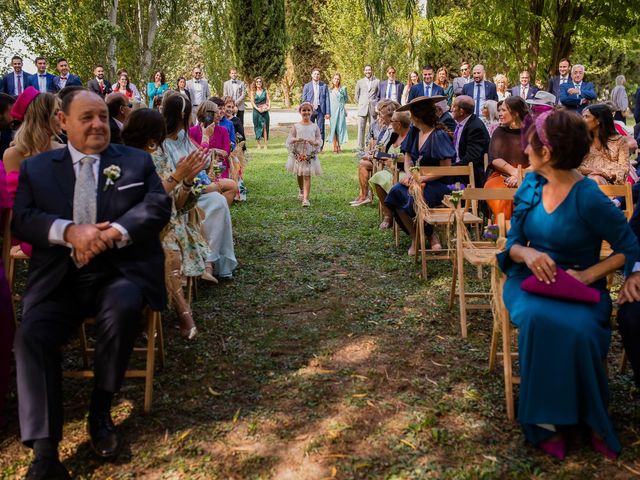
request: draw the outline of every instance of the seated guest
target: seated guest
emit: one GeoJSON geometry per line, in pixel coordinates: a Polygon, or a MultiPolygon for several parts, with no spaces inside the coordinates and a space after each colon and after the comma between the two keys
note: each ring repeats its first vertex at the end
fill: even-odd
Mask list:
{"type": "Polygon", "coordinates": [[[23,313],[14,344],[16,362],[20,429],[23,443],[34,449],[34,460],[25,478],[71,478],[58,458],[58,447],[63,431],[63,408],[61,348],[87,317],[94,317],[97,329],[94,368],[94,383],[89,410],[87,428],[91,447],[99,458],[112,459],[117,455],[121,444],[110,414],[112,399],[121,386],[136,339],[143,327],[143,310],[147,305],[154,310],[162,310],[167,302],[163,279],[163,254],[159,236],[170,216],[170,200],[165,193],[149,155],[139,150],[109,143],[108,111],[103,99],[94,93],[79,89],[67,95],[61,105],[60,122],[68,137],[68,147],[42,153],[27,159],[21,165],[19,186],[14,205],[13,232],[34,246],[23,302],[23,313]],[[107,184],[104,168],[121,166],[120,175],[114,175],[115,185],[107,184]]]}
{"type": "Polygon", "coordinates": [[[384,153],[380,152],[376,154],[383,164],[384,168],[373,175],[369,180],[369,184],[377,196],[382,208],[383,214],[383,220],[379,227],[381,231],[390,228],[393,223],[393,212],[384,204],[387,194],[393,185],[393,175],[392,170],[396,168],[400,179],[404,177],[404,158],[403,143],[407,136],[411,122],[410,115],[408,112],[399,112],[395,111],[391,117],[390,128],[393,134],[387,135],[380,142],[385,142],[383,147],[384,153]]]}
{"type": "Polygon", "coordinates": [[[587,126],[592,143],[589,151],[579,168],[580,172],[600,184],[616,184],[621,185],[625,183],[630,171],[629,150],[626,139],[617,132],[614,126],[612,111],[605,104],[595,104],[586,107],[581,114],[587,126]]]}
{"type": "Polygon", "coordinates": [[[606,286],[606,276],[623,266],[629,275],[640,252],[639,245],[623,215],[592,181],[583,177],[577,170],[589,147],[588,133],[584,122],[573,112],[561,110],[542,113],[527,133],[528,144],[526,151],[534,172],[526,176],[515,197],[515,205],[505,251],[497,256],[500,266],[507,276],[503,297],[512,321],[519,329],[520,392],[518,405],[518,418],[527,440],[552,456],[563,459],[566,453],[565,426],[584,424],[590,429],[592,447],[607,458],[615,459],[622,449],[608,414],[608,381],[605,363],[611,337],[610,320],[612,305],[606,286]],[[597,304],[561,299],[525,291],[520,284],[533,274],[543,285],[557,283],[557,291],[574,289],[565,277],[559,277],[559,267],[579,282],[599,290],[599,300],[597,304]],[[603,240],[611,244],[613,254],[601,262],[600,255],[603,240]]]}
{"type": "MultiPolygon", "coordinates": [[[[512,96],[501,102],[499,109],[500,126],[494,131],[489,147],[489,166],[486,173],[486,180],[484,188],[518,188],[518,165],[527,168],[530,164],[522,148],[521,135],[521,129],[523,121],[528,112],[528,106],[520,96],[512,96]]],[[[504,213],[506,219],[511,218],[513,207],[513,201],[491,200],[487,202],[496,220],[499,213],[504,213]]]]}
{"type": "MultiPolygon", "coordinates": [[[[397,111],[410,111],[413,124],[405,140],[405,147],[404,170],[407,175],[389,191],[384,204],[394,213],[395,220],[400,222],[401,228],[411,236],[412,240],[408,255],[415,255],[415,228],[413,218],[415,214],[411,197],[408,188],[413,180],[410,171],[413,166],[450,166],[457,155],[453,146],[452,135],[444,126],[438,122],[435,103],[445,99],[442,95],[434,97],[418,97],[397,111]]],[[[443,177],[428,176],[420,179],[426,185],[423,187],[425,203],[431,208],[440,205],[445,194],[449,193],[447,178],[443,177]]],[[[432,226],[427,224],[424,232],[429,236],[432,249],[437,250],[442,248],[439,239],[432,226]]]]}
{"type": "Polygon", "coordinates": [[[112,93],[107,96],[106,99],[109,115],[109,123],[111,135],[110,143],[122,144],[121,132],[126,121],[131,111],[132,107],[131,100],[122,93],[112,93]]]}
{"type": "MultiPolygon", "coordinates": [[[[136,85],[128,80],[128,86],[133,93],[133,99],[137,102],[141,102],[141,95],[136,85]]],[[[116,78],[119,79],[122,74],[129,76],[127,69],[119,69],[116,73],[116,78]]],[[[112,90],[116,89],[118,85],[118,81],[112,85],[112,90]]]]}
{"type": "Polygon", "coordinates": [[[154,108],[154,98],[161,97],[167,91],[169,87],[166,82],[166,78],[164,72],[160,70],[154,72],[153,81],[148,83],[147,90],[147,96],[149,104],[149,108],[154,108]]]}
{"type": "Polygon", "coordinates": [[[511,92],[508,87],[508,80],[505,74],[497,74],[494,78],[494,82],[495,82],[498,99],[497,101],[501,101],[505,99],[510,96],[511,96],[511,92]]]}
{"type": "Polygon", "coordinates": [[[222,98],[215,96],[209,98],[209,100],[216,104],[221,114],[219,118],[219,124],[227,130],[229,135],[230,143],[230,150],[233,151],[236,146],[236,134],[234,125],[224,114],[224,106],[225,102],[222,98]]]}
{"type": "Polygon", "coordinates": [[[246,201],[247,190],[244,180],[244,171],[246,164],[246,160],[244,153],[246,150],[246,142],[243,122],[236,114],[238,110],[237,103],[230,95],[223,98],[224,104],[224,113],[226,118],[232,122],[236,135],[236,140],[237,144],[233,154],[230,158],[230,161],[234,167],[234,175],[233,179],[236,181],[238,192],[234,198],[238,201],[246,201]],[[237,149],[238,145],[242,145],[241,150],[237,149]]]}
{"type": "MultiPolygon", "coordinates": [[[[630,155],[634,154],[638,148],[638,144],[633,134],[633,127],[627,126],[625,121],[617,120],[614,113],[614,126],[617,133],[623,136],[626,140],[630,155]]],[[[613,112],[615,112],[616,105],[611,101],[607,101],[603,103],[613,112]]],[[[638,179],[633,179],[636,181],[638,179]]]]}
{"type": "Polygon", "coordinates": [[[449,112],[449,106],[447,100],[443,100],[435,105],[438,116],[438,121],[441,123],[452,133],[455,131],[456,123],[452,116],[449,112]]]}
{"type": "MultiPolygon", "coordinates": [[[[209,280],[214,274],[221,278],[232,279],[233,272],[237,265],[233,241],[231,217],[227,199],[220,193],[216,191],[208,191],[200,196],[198,200],[198,207],[204,211],[205,216],[202,227],[210,251],[205,263],[206,275],[202,279],[209,280]]],[[[163,143],[163,148],[175,169],[180,158],[189,155],[193,150],[197,150],[197,145],[190,140],[188,133],[191,115],[191,105],[186,98],[176,92],[169,92],[163,96],[162,112],[167,128],[167,137],[163,143]]],[[[197,176],[203,184],[212,184],[204,171],[197,176]]]]}
{"type": "Polygon", "coordinates": [[[165,257],[165,283],[170,300],[173,304],[180,319],[182,336],[190,340],[196,337],[197,331],[190,306],[185,298],[183,287],[186,282],[186,277],[201,277],[205,272],[204,262],[209,252],[206,242],[202,236],[199,226],[191,224],[188,220],[188,212],[195,207],[200,193],[195,192],[189,185],[193,185],[194,178],[203,169],[206,162],[205,150],[194,150],[187,156],[180,159],[174,167],[161,147],[166,137],[165,121],[159,112],[147,108],[132,113],[122,133],[123,140],[126,145],[147,151],[151,155],[165,191],[172,199],[171,219],[162,232],[161,239],[165,257]]]}
{"type": "Polygon", "coordinates": [[[401,105],[405,105],[408,101],[409,93],[413,86],[418,85],[419,81],[419,74],[415,71],[413,71],[408,74],[407,82],[404,87],[402,93],[401,101],[401,105]]]}
{"type": "Polygon", "coordinates": [[[491,100],[487,100],[482,108],[481,114],[481,118],[490,136],[492,135],[496,128],[500,125],[498,111],[498,102],[491,100]]]}
{"type": "Polygon", "coordinates": [[[16,99],[10,95],[4,93],[0,93],[0,157],[1,159],[5,151],[9,146],[13,137],[13,132],[12,128],[13,120],[11,116],[11,110],[16,99]]]}
{"type": "Polygon", "coordinates": [[[462,95],[455,98],[452,107],[453,118],[456,122],[456,126],[454,130],[454,147],[456,152],[455,165],[464,165],[473,164],[474,168],[475,185],[480,188],[483,184],[484,176],[484,156],[488,150],[490,139],[489,134],[483,122],[473,113],[475,106],[473,99],[468,96],[462,95]]]}
{"type": "MultiPolygon", "coordinates": [[[[244,126],[240,118],[236,115],[238,110],[236,103],[232,97],[228,96],[223,98],[224,104],[224,115],[233,125],[236,136],[236,143],[238,143],[246,140],[244,126]]],[[[242,147],[246,150],[246,145],[242,147]]]]}

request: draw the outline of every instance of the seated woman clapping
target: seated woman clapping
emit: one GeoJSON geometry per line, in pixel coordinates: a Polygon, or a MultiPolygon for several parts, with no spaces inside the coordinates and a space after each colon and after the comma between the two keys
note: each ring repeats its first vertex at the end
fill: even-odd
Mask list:
{"type": "Polygon", "coordinates": [[[166,129],[164,119],[159,112],[149,109],[141,109],[131,113],[122,131],[123,142],[127,145],[147,151],[151,155],[166,192],[173,198],[171,219],[161,234],[162,243],[165,256],[165,283],[170,298],[180,319],[181,335],[190,340],[196,336],[197,331],[190,306],[185,298],[183,287],[185,283],[185,277],[201,276],[205,271],[205,260],[210,252],[198,226],[190,224],[188,220],[188,211],[195,207],[200,193],[193,185],[194,178],[203,168],[207,159],[205,150],[194,150],[189,154],[179,159],[174,165],[164,151],[162,145],[166,137],[166,129]]]}
{"type": "Polygon", "coordinates": [[[582,423],[592,430],[592,448],[609,458],[616,458],[622,449],[607,411],[608,383],[605,363],[611,335],[610,320],[612,305],[606,286],[606,276],[624,266],[626,272],[630,273],[639,252],[638,242],[622,214],[591,180],[583,177],[577,170],[590,148],[586,125],[577,113],[560,110],[543,113],[528,130],[526,150],[533,172],[526,176],[515,197],[515,205],[505,251],[498,256],[500,267],[508,276],[504,288],[504,301],[513,322],[519,327],[519,357],[521,378],[518,414],[526,439],[555,457],[565,458],[566,446],[563,427],[582,423]],[[563,298],[580,291],[593,295],[592,304],[563,298]],[[601,246],[605,239],[611,246],[614,254],[600,261],[601,246]],[[522,281],[533,282],[534,292],[522,281]],[[584,291],[587,284],[595,289],[584,291]]]}

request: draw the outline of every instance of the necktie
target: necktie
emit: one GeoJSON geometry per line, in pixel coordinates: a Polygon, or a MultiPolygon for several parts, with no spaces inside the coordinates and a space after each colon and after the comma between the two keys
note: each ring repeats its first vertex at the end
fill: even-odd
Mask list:
{"type": "Polygon", "coordinates": [[[475,114],[478,115],[480,114],[480,105],[481,93],[480,89],[481,85],[480,83],[476,83],[475,107],[475,114]]]}
{"type": "Polygon", "coordinates": [[[22,75],[18,75],[17,78],[17,94],[19,95],[21,94],[23,90],[22,83],[22,75]]]}
{"type": "Polygon", "coordinates": [[[67,77],[65,76],[61,76],[60,79],[64,81],[68,80],[67,79],[67,77]]]}
{"type": "Polygon", "coordinates": [[[386,96],[385,98],[391,98],[391,94],[392,84],[391,82],[388,82],[388,84],[386,96]]]}
{"type": "Polygon", "coordinates": [[[430,97],[431,89],[431,85],[429,84],[425,84],[424,90],[425,94],[425,96],[430,97]]]}
{"type": "Polygon", "coordinates": [[[459,136],[462,128],[462,124],[461,123],[457,123],[454,132],[454,145],[458,159],[459,161],[459,155],[458,151],[459,147],[459,136]]]}
{"type": "Polygon", "coordinates": [[[99,80],[99,85],[101,93],[103,93],[104,89],[104,84],[103,80],[99,80]]]}
{"type": "Polygon", "coordinates": [[[239,82],[236,80],[232,80],[232,84],[236,84],[239,82]]]}
{"type": "Polygon", "coordinates": [[[92,224],[96,223],[96,205],[97,201],[95,180],[93,172],[93,164],[97,159],[88,156],[82,158],[78,176],[77,176],[75,184],[73,204],[73,219],[75,224],[92,224]]]}
{"type": "Polygon", "coordinates": [[[567,82],[567,78],[565,77],[560,77],[560,83],[561,85],[567,82]]]}

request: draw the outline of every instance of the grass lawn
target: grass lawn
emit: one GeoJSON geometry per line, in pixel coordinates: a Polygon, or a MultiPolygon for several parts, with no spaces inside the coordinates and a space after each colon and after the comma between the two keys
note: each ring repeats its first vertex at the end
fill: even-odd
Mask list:
{"type": "MultiPolygon", "coordinates": [[[[61,456],[75,478],[296,479],[397,479],[590,478],[625,479],[640,475],[640,405],[633,399],[630,375],[617,373],[620,354],[619,338],[616,332],[610,364],[613,420],[625,449],[619,462],[606,461],[592,453],[587,441],[578,435],[565,462],[555,462],[524,443],[519,427],[506,419],[501,368],[490,374],[486,365],[492,323],[489,312],[471,313],[468,340],[460,338],[457,310],[446,309],[452,269],[445,261],[431,268],[427,284],[417,278],[418,268],[406,254],[408,239],[396,250],[391,233],[378,231],[378,208],[348,206],[356,193],[356,168],[352,153],[321,156],[325,176],[312,179],[311,208],[303,209],[298,200],[295,179],[284,171],[286,156],[282,135],[274,137],[267,152],[250,149],[252,157],[246,176],[250,201],[232,207],[239,268],[233,281],[211,287],[202,284],[193,308],[200,335],[191,344],[178,336],[173,312],[164,315],[168,365],[157,373],[152,415],[142,416],[142,382],[127,380],[113,410],[127,445],[115,464],[94,460],[85,431],[85,415],[92,382],[65,380],[66,422],[61,456]]],[[[17,440],[18,425],[14,415],[7,432],[0,435],[0,478],[7,479],[25,472],[32,455],[17,440]]],[[[8,406],[15,412],[15,396],[8,406]]]]}

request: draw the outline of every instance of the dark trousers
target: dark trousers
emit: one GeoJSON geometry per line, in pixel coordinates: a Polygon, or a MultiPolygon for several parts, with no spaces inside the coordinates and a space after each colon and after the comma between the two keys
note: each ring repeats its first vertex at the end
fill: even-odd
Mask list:
{"type": "Polygon", "coordinates": [[[325,115],[319,108],[311,115],[310,121],[317,124],[320,130],[322,140],[321,147],[321,151],[324,146],[325,132],[325,115]]]}
{"type": "Polygon", "coordinates": [[[95,386],[102,390],[115,393],[119,390],[137,337],[142,329],[142,311],[146,303],[140,289],[113,269],[102,267],[95,261],[82,269],[73,269],[56,290],[44,300],[25,311],[16,334],[14,349],[16,360],[20,426],[22,441],[29,446],[34,440],[46,438],[57,440],[62,439],[63,415],[61,349],[86,317],[96,316],[96,341],[94,362],[95,386]]]}
{"type": "Polygon", "coordinates": [[[618,312],[618,322],[624,348],[626,352],[629,361],[632,367],[634,376],[634,381],[637,387],[640,388],[640,302],[623,303],[618,312]]]}
{"type": "Polygon", "coordinates": [[[236,114],[236,115],[241,122],[244,127],[244,110],[238,110],[236,114]]]}

